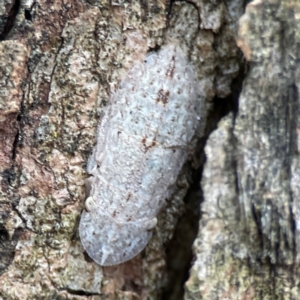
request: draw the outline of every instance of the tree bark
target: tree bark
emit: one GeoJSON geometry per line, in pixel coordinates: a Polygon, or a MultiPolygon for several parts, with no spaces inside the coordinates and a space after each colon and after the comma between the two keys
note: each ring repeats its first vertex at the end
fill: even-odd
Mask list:
{"type": "MultiPolygon", "coordinates": [[[[238,20],[243,11],[243,0],[213,1],[203,0],[183,2],[155,1],[89,1],[71,0],[50,2],[46,0],[28,1],[2,1],[0,5],[1,32],[0,53],[0,162],[1,181],[0,204],[0,299],[183,299],[183,285],[192,256],[192,244],[199,219],[200,195],[199,178],[201,174],[205,140],[222,116],[235,108],[236,93],[240,88],[244,62],[235,40],[238,20]],[[134,259],[118,266],[102,268],[90,259],[82,247],[78,235],[78,223],[85,199],[86,164],[94,144],[97,124],[110,105],[110,95],[135,61],[144,59],[148,52],[158,50],[161,46],[174,42],[180,45],[198,74],[201,95],[205,102],[200,127],[190,157],[179,176],[175,194],[158,217],[159,221],[152,238],[145,250],[134,259]]],[[[207,150],[208,159],[203,178],[204,204],[200,210],[205,211],[207,205],[215,211],[221,205],[224,214],[218,221],[233,231],[237,243],[250,237],[236,230],[235,214],[239,216],[244,231],[252,234],[251,243],[243,243],[243,253],[252,253],[251,260],[278,257],[256,252],[262,249],[257,246],[255,225],[264,211],[261,202],[246,198],[250,191],[243,178],[237,177],[244,168],[242,154],[253,146],[242,144],[251,125],[243,118],[230,114],[208,141],[207,150]],[[208,168],[214,158],[222,159],[225,155],[227,167],[213,179],[208,168]],[[218,194],[220,183],[227,186],[226,203],[218,194]],[[253,202],[256,219],[247,211],[240,208],[253,202]],[[243,127],[233,127],[229,118],[243,119],[243,127]],[[222,137],[212,141],[220,130],[224,132],[222,137]],[[209,156],[209,147],[215,147],[213,158],[209,156]],[[207,194],[207,186],[215,184],[214,189],[207,194]],[[229,144],[224,152],[221,142],[229,144]]],[[[219,299],[202,292],[206,283],[213,291],[223,278],[215,273],[215,281],[208,282],[210,277],[200,278],[198,266],[210,268],[227,250],[234,254],[233,241],[224,246],[216,241],[206,248],[204,265],[199,264],[204,250],[194,247],[197,258],[186,286],[186,299],[190,294],[209,299],[219,299]]],[[[288,215],[278,219],[284,221],[280,234],[286,238],[284,245],[293,245],[296,254],[296,234],[292,235],[288,215]]],[[[289,211],[290,197],[285,201],[275,198],[273,206],[296,215],[296,200],[289,211]]],[[[295,37],[288,45],[296,47],[296,27],[286,13],[281,16],[295,37]]],[[[282,57],[281,67],[292,61],[295,75],[296,53],[293,49],[282,57]]],[[[209,213],[201,214],[199,238],[204,241],[203,234],[210,233],[205,225],[209,213]]],[[[284,128],[291,135],[282,141],[295,141],[296,136],[292,135],[296,128],[294,121],[284,128]]],[[[296,119],[296,100],[290,104],[281,97],[282,106],[290,109],[296,119]]],[[[292,193],[297,193],[296,173],[288,173],[286,167],[284,172],[294,179],[292,193]]],[[[276,122],[288,120],[279,107],[276,122]]],[[[290,101],[295,98],[297,88],[295,83],[293,89],[289,89],[290,101]]],[[[250,105],[241,100],[239,114],[250,105]]],[[[257,116],[253,108],[247,115],[254,120],[257,116]]],[[[252,267],[241,260],[241,264],[249,273],[252,267]]],[[[275,152],[267,153],[271,162],[275,152]]],[[[283,82],[276,90],[280,94],[283,82]]],[[[260,236],[267,235],[264,227],[260,236]]],[[[286,179],[286,192],[290,182],[286,179]]],[[[281,31],[281,38],[288,34],[281,31]]],[[[244,48],[250,43],[243,41],[244,48]]],[[[291,142],[289,152],[294,149],[291,142]]],[[[281,241],[278,237],[271,242],[281,241]]],[[[242,37],[249,40],[246,33],[242,37]]],[[[256,91],[252,84],[251,92],[256,91]]],[[[279,137],[285,137],[284,131],[279,137]]]]}
{"type": "Polygon", "coordinates": [[[299,282],[299,156],[299,37],[300,30],[299,19],[300,1],[274,1],[255,1],[248,4],[245,14],[240,20],[238,37],[237,41],[249,63],[249,71],[244,81],[237,113],[228,115],[220,122],[217,130],[211,134],[206,146],[207,161],[203,172],[202,185],[204,196],[204,201],[201,207],[202,214],[199,232],[193,247],[197,257],[192,268],[190,277],[186,284],[185,299],[300,299],[299,282]]]}

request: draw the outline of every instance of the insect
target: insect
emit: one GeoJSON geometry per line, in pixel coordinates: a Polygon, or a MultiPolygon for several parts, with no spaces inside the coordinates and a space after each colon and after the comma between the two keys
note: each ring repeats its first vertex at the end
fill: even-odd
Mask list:
{"type": "Polygon", "coordinates": [[[159,52],[148,54],[144,61],[135,63],[117,89],[111,96],[111,104],[107,113],[99,125],[97,135],[97,142],[88,164],[88,172],[92,175],[89,179],[91,190],[85,204],[86,210],[82,212],[79,228],[80,237],[84,248],[92,259],[102,266],[115,265],[131,259],[144,249],[152,235],[152,230],[157,222],[156,217],[167,199],[172,196],[172,192],[178,175],[187,157],[187,148],[193,137],[199,124],[201,112],[201,104],[197,82],[197,76],[178,45],[171,44],[163,47],[159,52]]]}

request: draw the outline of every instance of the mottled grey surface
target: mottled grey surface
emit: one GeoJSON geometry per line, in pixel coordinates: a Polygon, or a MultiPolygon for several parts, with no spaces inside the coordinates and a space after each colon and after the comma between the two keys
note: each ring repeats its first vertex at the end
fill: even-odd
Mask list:
{"type": "Polygon", "coordinates": [[[198,236],[194,244],[194,250],[197,257],[191,270],[191,275],[186,284],[185,300],[204,299],[240,299],[263,300],[284,299],[295,300],[300,299],[299,279],[300,245],[299,241],[300,231],[300,211],[299,130],[300,126],[299,109],[299,93],[300,25],[299,20],[300,2],[279,0],[269,1],[251,1],[239,23],[238,43],[249,63],[249,70],[240,95],[238,111],[226,117],[220,122],[217,130],[211,134],[205,149],[207,159],[201,183],[204,195],[204,201],[201,207],[202,216],[198,236]]]}

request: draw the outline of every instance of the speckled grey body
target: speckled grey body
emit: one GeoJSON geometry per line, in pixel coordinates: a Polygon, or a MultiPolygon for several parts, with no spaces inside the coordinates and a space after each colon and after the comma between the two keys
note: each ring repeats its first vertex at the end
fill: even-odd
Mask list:
{"type": "Polygon", "coordinates": [[[90,196],[86,202],[86,210],[82,214],[79,228],[80,238],[85,249],[94,260],[101,265],[113,265],[121,263],[130,259],[139,253],[147,244],[152,234],[151,230],[156,224],[156,217],[168,197],[172,196],[172,191],[178,175],[187,157],[187,147],[194,135],[200,119],[201,107],[197,85],[197,76],[187,61],[180,47],[172,44],[164,47],[160,52],[148,54],[144,62],[136,63],[121,82],[116,92],[112,94],[110,107],[108,112],[101,122],[97,135],[97,143],[88,164],[88,171],[92,176],[89,180],[91,184],[90,196]]]}

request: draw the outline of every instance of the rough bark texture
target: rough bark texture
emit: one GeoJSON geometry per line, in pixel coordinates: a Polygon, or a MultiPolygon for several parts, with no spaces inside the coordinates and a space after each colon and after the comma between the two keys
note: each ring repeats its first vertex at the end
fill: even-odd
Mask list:
{"type": "MultiPolygon", "coordinates": [[[[104,114],[109,103],[110,94],[135,60],[144,58],[148,51],[154,50],[174,39],[184,48],[196,70],[206,103],[195,149],[203,147],[206,135],[221,113],[211,113],[210,123],[204,128],[209,111],[218,110],[214,104],[229,101],[232,81],[240,71],[241,57],[235,42],[236,24],[242,12],[243,1],[215,1],[201,0],[189,2],[149,1],[88,1],[72,0],[8,1],[0,0],[0,29],[1,33],[0,52],[0,170],[1,174],[0,209],[0,299],[160,299],[163,291],[174,285],[173,292],[165,292],[165,299],[178,299],[185,269],[188,264],[190,245],[185,246],[185,238],[190,236],[189,219],[195,220],[201,196],[193,197],[195,211],[188,209],[183,200],[191,182],[190,177],[193,163],[187,163],[178,181],[177,192],[161,214],[152,239],[143,253],[127,263],[114,267],[101,268],[85,254],[78,237],[78,219],[84,206],[85,194],[86,164],[94,143],[95,130],[100,116],[104,114]]],[[[258,215],[260,203],[246,197],[248,188],[241,177],[239,181],[239,193],[244,194],[243,203],[248,206],[251,201],[258,215]]],[[[235,129],[240,139],[245,137],[251,126],[245,122],[235,129]]],[[[249,218],[248,211],[240,218],[248,232],[253,232],[253,226],[244,219],[249,218]]],[[[198,275],[195,262],[190,281],[195,281],[198,275]]],[[[259,254],[255,245],[250,243],[251,249],[254,257],[259,254]]],[[[286,226],[287,243],[294,241],[286,226]]],[[[230,216],[238,212],[224,204],[230,216]]],[[[224,172],[223,182],[231,174],[228,167],[224,172]]],[[[197,283],[193,288],[199,294],[202,286],[197,283]]],[[[236,168],[244,168],[241,158],[236,164],[236,168]]],[[[228,146],[227,156],[233,157],[233,150],[228,146]]],[[[193,153],[196,158],[202,157],[200,150],[193,153]]],[[[235,172],[230,179],[235,189],[235,172]]],[[[237,191],[233,190],[233,198],[237,201],[237,191]]],[[[256,118],[255,112],[250,112],[249,117],[256,118]]],[[[290,30],[293,25],[288,17],[290,30]]],[[[282,105],[289,103],[282,98],[282,105]]],[[[217,157],[223,153],[220,147],[217,157]]],[[[205,193],[206,202],[210,199],[205,193]]],[[[293,193],[297,192],[295,183],[293,193]]],[[[289,220],[286,215],[282,220],[289,220]]],[[[213,289],[214,280],[210,285],[213,289]]]]}
{"type": "Polygon", "coordinates": [[[249,63],[249,72],[243,86],[239,101],[238,113],[229,115],[219,123],[218,129],[211,135],[206,146],[207,161],[203,172],[202,185],[204,196],[204,201],[201,207],[202,216],[198,236],[193,247],[197,257],[192,268],[190,277],[186,284],[185,299],[300,299],[299,280],[299,199],[300,194],[299,151],[299,109],[300,1],[254,1],[248,5],[245,15],[240,19],[238,43],[249,63]]]}

